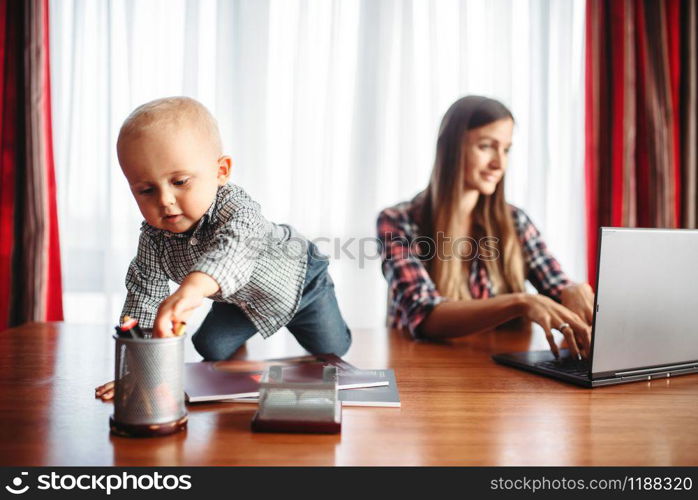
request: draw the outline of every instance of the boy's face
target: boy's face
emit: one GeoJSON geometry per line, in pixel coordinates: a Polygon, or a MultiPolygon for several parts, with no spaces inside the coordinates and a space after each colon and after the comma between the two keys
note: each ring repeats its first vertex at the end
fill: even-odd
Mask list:
{"type": "Polygon", "coordinates": [[[212,142],[194,129],[188,131],[170,126],[159,129],[142,132],[138,136],[120,139],[117,147],[119,161],[141,212],[147,223],[154,227],[176,233],[186,232],[193,228],[214,202],[218,187],[226,183],[230,174],[231,160],[228,156],[218,156],[212,142]]]}

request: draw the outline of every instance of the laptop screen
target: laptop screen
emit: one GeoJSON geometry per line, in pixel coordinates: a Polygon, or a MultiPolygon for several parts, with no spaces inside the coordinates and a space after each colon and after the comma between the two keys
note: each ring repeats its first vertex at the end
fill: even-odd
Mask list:
{"type": "Polygon", "coordinates": [[[627,228],[602,228],[601,235],[594,330],[593,337],[592,374],[625,371],[698,360],[698,230],[633,229],[627,228]]]}

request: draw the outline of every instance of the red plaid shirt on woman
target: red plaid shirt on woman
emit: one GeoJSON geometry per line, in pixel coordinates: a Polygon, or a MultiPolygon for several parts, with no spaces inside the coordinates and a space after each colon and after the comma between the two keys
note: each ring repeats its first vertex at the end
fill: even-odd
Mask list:
{"type": "MultiPolygon", "coordinates": [[[[383,210],[377,219],[377,229],[382,251],[382,271],[389,285],[391,299],[388,308],[388,326],[392,328],[405,328],[416,338],[420,338],[419,326],[435,306],[448,299],[439,293],[416,249],[416,245],[420,236],[418,224],[423,192],[413,199],[383,210]]],[[[562,271],[558,262],[549,252],[539,232],[524,211],[509,204],[517,234],[522,247],[527,280],[541,293],[559,302],[562,289],[572,283],[562,271]]],[[[474,300],[496,296],[483,260],[477,258],[472,260],[469,278],[469,291],[474,300]]]]}

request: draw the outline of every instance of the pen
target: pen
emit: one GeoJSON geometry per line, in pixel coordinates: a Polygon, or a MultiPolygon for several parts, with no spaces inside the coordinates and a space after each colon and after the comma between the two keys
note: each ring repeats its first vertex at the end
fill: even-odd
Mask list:
{"type": "Polygon", "coordinates": [[[132,338],[145,338],[144,333],[138,324],[138,320],[134,318],[128,316],[124,316],[122,323],[119,328],[122,332],[126,332],[131,335],[132,338]]]}
{"type": "Polygon", "coordinates": [[[115,330],[118,337],[123,338],[132,338],[132,335],[130,331],[126,331],[122,330],[120,326],[114,326],[115,330]]]}

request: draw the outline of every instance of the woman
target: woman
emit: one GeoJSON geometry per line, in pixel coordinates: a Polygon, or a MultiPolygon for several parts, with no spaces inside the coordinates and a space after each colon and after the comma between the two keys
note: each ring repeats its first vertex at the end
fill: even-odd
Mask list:
{"type": "Polygon", "coordinates": [[[589,284],[573,284],[561,270],[559,264],[548,251],[538,231],[522,210],[505,202],[504,181],[514,122],[511,112],[499,101],[479,96],[467,96],[456,101],[445,114],[440,127],[434,166],[428,187],[413,199],[384,210],[378,218],[378,235],[382,245],[383,272],[389,284],[391,299],[388,313],[391,327],[408,329],[415,338],[441,338],[462,336],[488,330],[519,317],[538,323],[543,328],[551,350],[560,357],[551,330],[556,329],[563,333],[573,356],[587,356],[589,349],[593,302],[593,293],[589,284]],[[541,294],[524,293],[524,279],[529,280],[541,294]]]}

